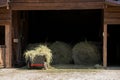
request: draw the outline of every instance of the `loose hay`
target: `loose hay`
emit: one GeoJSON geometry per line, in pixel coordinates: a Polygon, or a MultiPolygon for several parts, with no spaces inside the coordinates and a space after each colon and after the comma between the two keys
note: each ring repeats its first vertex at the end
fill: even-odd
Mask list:
{"type": "Polygon", "coordinates": [[[37,47],[31,47],[31,50],[27,50],[24,54],[24,55],[27,62],[30,58],[30,61],[33,61],[35,57],[41,55],[41,56],[45,55],[46,61],[48,65],[51,63],[52,59],[52,54],[50,49],[45,45],[37,45],[37,47]]]}
{"type": "Polygon", "coordinates": [[[50,47],[52,51],[53,55],[53,62],[51,63],[56,64],[69,64],[72,60],[72,51],[71,47],[67,44],[63,42],[61,42],[57,41],[53,43],[50,47]]]}
{"type": "Polygon", "coordinates": [[[97,48],[98,47],[93,44],[94,43],[89,42],[85,41],[87,42],[81,42],[75,45],[72,51],[73,55],[73,59],[75,64],[82,65],[93,65],[99,63],[100,55],[99,57],[99,52],[97,48]]]}

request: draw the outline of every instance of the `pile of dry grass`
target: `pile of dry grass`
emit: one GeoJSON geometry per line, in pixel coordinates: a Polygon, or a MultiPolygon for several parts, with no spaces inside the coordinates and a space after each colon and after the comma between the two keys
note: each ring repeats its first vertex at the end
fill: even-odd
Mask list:
{"type": "Polygon", "coordinates": [[[44,55],[46,59],[47,64],[49,65],[51,63],[52,59],[52,54],[50,49],[45,45],[37,45],[37,47],[31,47],[31,50],[27,50],[24,54],[26,60],[27,62],[30,58],[30,61],[33,61],[35,57],[40,55],[43,56],[44,55]]]}
{"type": "Polygon", "coordinates": [[[97,46],[90,42],[84,41],[86,42],[81,42],[75,45],[72,51],[73,55],[73,59],[75,64],[82,65],[93,65],[98,63],[100,58],[99,54],[99,50],[98,50],[97,46]]]}
{"type": "Polygon", "coordinates": [[[52,63],[55,64],[69,64],[72,60],[72,51],[71,47],[67,44],[63,42],[57,41],[53,43],[50,47],[52,51],[53,55],[53,59],[52,63]]]}

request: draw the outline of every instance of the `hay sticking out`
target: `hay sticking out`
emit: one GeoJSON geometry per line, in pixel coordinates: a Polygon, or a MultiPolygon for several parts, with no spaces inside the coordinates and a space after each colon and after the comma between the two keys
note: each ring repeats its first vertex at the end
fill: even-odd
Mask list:
{"type": "Polygon", "coordinates": [[[51,63],[56,64],[69,64],[72,60],[72,51],[71,47],[67,44],[63,42],[61,42],[57,41],[53,43],[50,47],[52,51],[53,55],[53,62],[51,63]]]}
{"type": "Polygon", "coordinates": [[[31,47],[31,50],[28,50],[24,53],[26,61],[28,61],[30,59],[32,61],[33,61],[35,57],[41,55],[41,56],[45,55],[46,61],[48,64],[49,65],[51,63],[52,59],[52,54],[50,49],[45,45],[38,45],[37,47],[33,47],[33,50],[31,47]]]}
{"type": "Polygon", "coordinates": [[[44,54],[47,62],[48,63],[50,64],[52,60],[52,54],[50,49],[46,46],[41,45],[35,48],[35,50],[41,54],[44,54]]]}
{"type": "Polygon", "coordinates": [[[96,47],[93,43],[89,42],[85,41],[87,42],[81,42],[75,45],[72,51],[73,53],[73,59],[75,64],[84,65],[93,65],[98,63],[100,58],[98,48],[97,50],[97,45],[96,47]]]}

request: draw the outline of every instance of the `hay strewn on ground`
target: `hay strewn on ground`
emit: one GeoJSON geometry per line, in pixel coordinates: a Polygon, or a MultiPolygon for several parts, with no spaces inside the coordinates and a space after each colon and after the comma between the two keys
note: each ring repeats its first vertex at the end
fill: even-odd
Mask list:
{"type": "Polygon", "coordinates": [[[74,47],[72,51],[74,63],[80,65],[91,65],[98,64],[99,63],[100,55],[99,57],[99,52],[97,48],[98,47],[93,44],[93,43],[85,41],[86,42],[81,42],[76,44],[74,47]]]}
{"type": "Polygon", "coordinates": [[[51,63],[52,59],[52,54],[50,49],[45,45],[36,45],[35,43],[35,47],[33,46],[31,46],[29,50],[28,50],[24,53],[26,61],[28,61],[29,58],[32,62],[34,60],[35,56],[44,55],[45,55],[46,61],[48,64],[49,65],[51,63]],[[36,48],[36,46],[37,46],[37,47],[36,48]],[[31,50],[30,51],[30,49],[31,49],[31,50]]]}
{"type": "Polygon", "coordinates": [[[57,41],[53,43],[50,47],[52,51],[53,55],[53,62],[51,63],[56,64],[69,64],[72,60],[72,51],[71,47],[67,44],[63,42],[57,41]]]}

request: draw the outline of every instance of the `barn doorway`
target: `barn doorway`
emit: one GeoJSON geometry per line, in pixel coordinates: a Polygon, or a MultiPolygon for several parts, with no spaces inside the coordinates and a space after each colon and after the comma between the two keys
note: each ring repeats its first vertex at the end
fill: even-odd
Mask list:
{"type": "Polygon", "coordinates": [[[107,64],[108,62],[108,66],[120,66],[120,36],[119,38],[120,30],[120,25],[108,25],[108,44],[107,42],[108,46],[107,44],[108,48],[107,49],[108,55],[107,60],[108,58],[107,62],[108,60],[107,64]]]}
{"type": "MultiPolygon", "coordinates": [[[[30,11],[20,11],[20,17],[21,23],[18,25],[23,25],[18,29],[19,31],[17,32],[21,33],[20,36],[21,43],[21,47],[19,48],[22,48],[21,55],[23,55],[23,53],[25,50],[27,46],[27,45],[37,43],[43,43],[47,42],[49,43],[53,43],[56,41],[61,41],[71,45],[74,46],[75,44],[85,40],[90,41],[97,43],[99,43],[99,48],[101,51],[100,55],[101,55],[102,58],[102,36],[103,28],[102,30],[103,24],[103,10],[99,9],[93,10],[44,10],[34,11],[36,10],[30,11]]],[[[101,62],[102,64],[102,61],[101,62]]]]}
{"type": "Polygon", "coordinates": [[[5,61],[4,57],[5,59],[5,26],[0,26],[0,67],[4,67],[5,65],[4,66],[5,62],[3,61],[5,61]]]}
{"type": "Polygon", "coordinates": [[[62,41],[73,44],[77,43],[77,42],[86,40],[90,41],[94,41],[98,42],[102,41],[101,36],[102,38],[102,25],[103,19],[102,10],[60,10],[56,11],[56,10],[51,11],[47,10],[49,11],[28,11],[28,43],[32,43],[43,42],[47,41],[50,42],[58,41],[62,41]]]}

